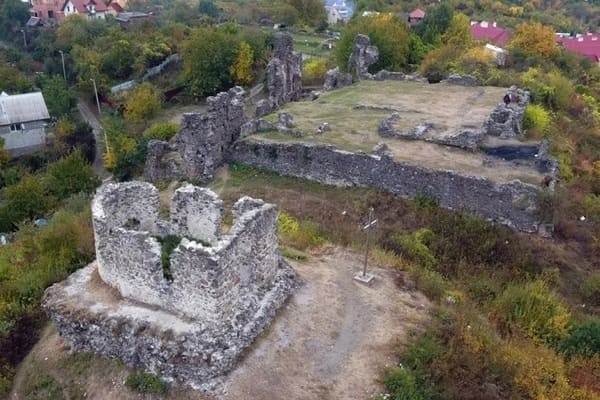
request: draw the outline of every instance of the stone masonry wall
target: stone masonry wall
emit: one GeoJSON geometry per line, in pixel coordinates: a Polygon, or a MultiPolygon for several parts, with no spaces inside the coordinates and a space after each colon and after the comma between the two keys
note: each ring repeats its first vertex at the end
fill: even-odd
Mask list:
{"type": "Polygon", "coordinates": [[[411,198],[423,194],[437,198],[441,206],[450,209],[468,212],[524,231],[533,232],[537,231],[538,219],[536,215],[537,197],[541,188],[518,181],[504,183],[496,183],[484,178],[464,176],[450,171],[436,171],[395,161],[386,154],[372,155],[342,151],[330,146],[299,144],[285,144],[244,140],[237,143],[232,154],[232,160],[238,162],[274,171],[280,174],[304,178],[330,185],[374,187],[405,197],[411,198]]]}
{"type": "Polygon", "coordinates": [[[192,318],[210,320],[217,318],[226,319],[239,319],[238,310],[246,314],[248,305],[256,302],[254,291],[262,292],[271,284],[280,259],[276,237],[277,212],[274,206],[254,199],[243,198],[236,202],[233,225],[229,234],[220,237],[220,225],[222,217],[222,201],[210,190],[188,185],[179,188],[173,196],[170,221],[158,219],[158,191],[150,184],[142,182],[128,182],[119,184],[106,184],[99,189],[93,203],[93,216],[99,273],[104,282],[118,290],[124,297],[192,318]],[[168,234],[179,236],[183,239],[170,256],[170,280],[163,272],[159,239],[168,234]]]}

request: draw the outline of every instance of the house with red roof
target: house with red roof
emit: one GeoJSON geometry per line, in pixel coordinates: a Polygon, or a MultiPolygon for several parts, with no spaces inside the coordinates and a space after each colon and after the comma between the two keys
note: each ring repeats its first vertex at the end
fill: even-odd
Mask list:
{"type": "Polygon", "coordinates": [[[584,35],[568,36],[557,35],[557,43],[565,49],[588,59],[591,61],[600,65],[600,33],[588,33],[584,35]]]}
{"type": "Polygon", "coordinates": [[[494,22],[480,21],[482,22],[471,21],[470,29],[472,37],[476,40],[482,41],[493,44],[496,46],[502,47],[507,44],[511,37],[511,32],[506,29],[499,26],[494,22]]]}
{"type": "Polygon", "coordinates": [[[425,17],[426,13],[422,10],[418,8],[408,14],[408,16],[407,20],[409,25],[411,26],[415,26],[421,23],[425,17]]]}
{"type": "Polygon", "coordinates": [[[108,4],[107,9],[107,13],[112,14],[110,15],[116,16],[124,11],[123,7],[118,3],[116,1],[112,1],[108,4]]]}
{"type": "Polygon", "coordinates": [[[62,8],[65,17],[74,14],[82,15],[90,19],[104,18],[108,10],[107,7],[102,0],[67,0],[64,4],[62,8]]]}

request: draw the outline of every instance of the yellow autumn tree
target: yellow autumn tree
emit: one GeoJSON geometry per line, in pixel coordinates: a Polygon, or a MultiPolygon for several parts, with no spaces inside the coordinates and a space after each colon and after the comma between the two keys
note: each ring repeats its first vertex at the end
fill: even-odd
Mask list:
{"type": "Polygon", "coordinates": [[[509,47],[513,49],[517,49],[527,53],[545,58],[551,57],[557,50],[554,31],[551,27],[543,25],[537,22],[532,23],[525,23],[519,24],[516,28],[514,35],[509,43],[509,47]]]}
{"type": "Polygon", "coordinates": [[[252,70],[254,54],[249,44],[245,42],[241,42],[238,46],[235,62],[231,65],[229,70],[232,80],[239,85],[249,85],[253,79],[253,72],[252,70]]]}
{"type": "Polygon", "coordinates": [[[472,42],[472,36],[470,30],[470,20],[465,14],[459,13],[455,13],[452,18],[450,25],[442,37],[442,41],[444,44],[462,48],[467,48],[471,46],[472,42]]]}
{"type": "Polygon", "coordinates": [[[161,110],[161,101],[160,94],[153,85],[149,83],[145,83],[138,86],[134,89],[126,96],[124,116],[129,121],[136,123],[141,122],[156,115],[161,110]]]}

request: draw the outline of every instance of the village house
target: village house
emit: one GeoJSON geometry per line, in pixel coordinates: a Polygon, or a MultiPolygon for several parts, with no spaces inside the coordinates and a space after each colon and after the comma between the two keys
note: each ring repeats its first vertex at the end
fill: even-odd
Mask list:
{"type": "Polygon", "coordinates": [[[511,32],[499,26],[494,22],[480,21],[482,22],[471,21],[470,29],[472,37],[476,40],[487,42],[499,47],[505,46],[511,38],[511,32]]]}
{"type": "Polygon", "coordinates": [[[30,14],[32,17],[36,17],[43,21],[54,20],[58,20],[63,18],[64,16],[62,11],[62,7],[64,3],[64,0],[32,0],[31,5],[30,14]]]}
{"type": "Polygon", "coordinates": [[[575,36],[557,34],[557,43],[569,51],[577,54],[588,59],[596,64],[600,65],[600,33],[588,33],[584,35],[580,34],[575,36]]]}
{"type": "Polygon", "coordinates": [[[13,95],[9,95],[4,92],[0,96],[0,137],[4,139],[4,149],[8,151],[12,156],[18,156],[34,152],[43,148],[46,144],[46,134],[45,129],[46,123],[50,118],[43,96],[41,92],[13,95]]]}
{"type": "Polygon", "coordinates": [[[62,11],[65,17],[70,16],[68,15],[76,14],[85,16],[89,19],[105,18],[105,15],[108,11],[107,7],[102,0],[67,0],[62,7],[62,11]]]}
{"type": "Polygon", "coordinates": [[[425,17],[426,13],[422,10],[417,8],[408,14],[407,21],[409,25],[410,26],[414,26],[418,25],[422,22],[425,17]]]}

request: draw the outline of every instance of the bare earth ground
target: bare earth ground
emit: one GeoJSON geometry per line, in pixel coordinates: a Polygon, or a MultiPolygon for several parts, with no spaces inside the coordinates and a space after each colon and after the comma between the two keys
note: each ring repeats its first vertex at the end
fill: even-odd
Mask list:
{"type": "MultiPolygon", "coordinates": [[[[378,278],[371,288],[352,281],[353,274],[360,270],[362,256],[338,247],[328,247],[303,262],[292,262],[302,284],[279,313],[271,326],[257,340],[236,369],[226,378],[223,387],[224,394],[209,396],[190,390],[170,390],[167,399],[304,399],[368,399],[382,390],[378,380],[383,369],[395,362],[394,352],[405,342],[408,334],[415,330],[427,319],[427,312],[430,304],[422,294],[402,288],[403,273],[388,269],[373,269],[378,278]]],[[[92,357],[77,364],[67,350],[66,344],[56,333],[53,327],[48,327],[43,337],[20,367],[10,399],[47,398],[34,390],[41,377],[49,375],[69,398],[104,399],[154,399],[159,397],[131,392],[123,383],[131,370],[117,362],[99,357],[92,357]]]]}
{"type": "MultiPolygon", "coordinates": [[[[516,179],[538,184],[543,177],[535,169],[508,162],[498,161],[491,165],[484,164],[484,154],[423,141],[379,137],[378,124],[394,112],[398,112],[400,116],[399,128],[408,130],[426,122],[442,127],[438,135],[445,136],[455,134],[466,128],[471,129],[481,128],[485,120],[501,101],[506,89],[495,87],[467,87],[454,85],[393,81],[362,81],[351,86],[324,93],[316,101],[289,102],[280,110],[293,114],[295,128],[307,134],[300,139],[277,131],[252,136],[251,138],[284,142],[302,142],[331,144],[343,150],[371,152],[376,143],[386,143],[397,160],[438,170],[451,170],[471,176],[481,176],[500,182],[516,179]],[[317,127],[324,122],[330,123],[331,131],[316,135],[317,127]]],[[[274,121],[278,117],[274,114],[266,118],[274,121]]]]}

